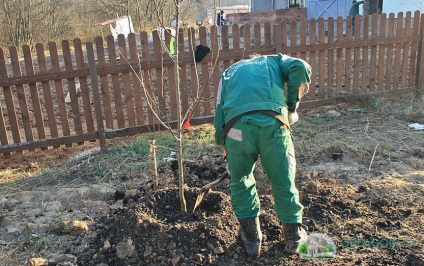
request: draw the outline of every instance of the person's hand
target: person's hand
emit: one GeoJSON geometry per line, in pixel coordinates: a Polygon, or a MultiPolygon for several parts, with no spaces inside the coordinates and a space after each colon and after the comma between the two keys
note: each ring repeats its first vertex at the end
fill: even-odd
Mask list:
{"type": "Polygon", "coordinates": [[[288,120],[290,125],[294,124],[295,123],[299,120],[299,116],[297,112],[298,111],[293,111],[295,112],[289,112],[288,115],[288,120]]]}
{"type": "Polygon", "coordinates": [[[226,156],[227,154],[225,149],[224,146],[220,145],[219,146],[219,147],[224,157],[225,160],[226,158],[226,156]]]}
{"type": "Polygon", "coordinates": [[[304,83],[299,87],[298,92],[298,96],[299,100],[306,94],[309,92],[309,85],[308,83],[304,83]]]}

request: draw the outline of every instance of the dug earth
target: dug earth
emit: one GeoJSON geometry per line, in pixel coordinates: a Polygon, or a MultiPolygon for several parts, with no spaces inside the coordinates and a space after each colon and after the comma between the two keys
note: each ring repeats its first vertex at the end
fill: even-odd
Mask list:
{"type": "MultiPolygon", "coordinates": [[[[186,212],[181,212],[176,161],[162,163],[158,170],[160,179],[155,188],[148,169],[145,173],[133,174],[111,171],[108,177],[81,178],[95,165],[96,160],[112,150],[102,152],[87,146],[78,150],[66,150],[73,156],[59,158],[60,150],[56,151],[54,160],[43,163],[42,158],[48,160],[47,151],[19,157],[29,175],[18,180],[8,180],[7,172],[19,168],[12,157],[2,157],[0,197],[0,265],[8,266],[25,265],[84,265],[107,266],[130,265],[356,265],[424,265],[423,235],[424,231],[424,168],[424,132],[407,128],[411,121],[424,123],[395,108],[390,102],[378,109],[367,109],[363,112],[350,111],[358,107],[351,104],[329,106],[304,113],[299,123],[293,127],[297,156],[297,184],[304,209],[304,221],[309,233],[322,233],[330,236],[336,246],[336,257],[328,259],[303,259],[298,255],[285,254],[282,228],[273,209],[273,199],[268,181],[259,161],[255,173],[261,206],[260,224],[264,236],[261,257],[255,260],[247,258],[237,235],[239,224],[231,208],[229,180],[225,180],[213,189],[193,213],[193,207],[201,187],[215,180],[225,172],[226,166],[219,149],[212,146],[184,161],[186,212]],[[30,176],[29,162],[36,161],[46,171],[30,176]],[[391,241],[387,246],[365,243],[391,241]]],[[[210,124],[191,128],[186,137],[190,139],[210,135],[213,130],[210,124]]]]}

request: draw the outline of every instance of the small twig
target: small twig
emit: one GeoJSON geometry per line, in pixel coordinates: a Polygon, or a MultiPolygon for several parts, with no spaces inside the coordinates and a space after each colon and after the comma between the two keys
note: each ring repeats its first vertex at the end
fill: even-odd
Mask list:
{"type": "Polygon", "coordinates": [[[370,171],[372,165],[376,152],[377,148],[379,144],[377,144],[374,150],[374,152],[370,163],[368,171],[369,170],[370,171]]]}
{"type": "Polygon", "coordinates": [[[369,120],[367,116],[367,123],[365,127],[364,126],[364,130],[367,134],[369,127],[369,120]]]}
{"type": "Polygon", "coordinates": [[[170,150],[171,150],[171,151],[175,149],[176,148],[172,148],[161,145],[155,145],[159,148],[165,149],[170,150]]]}
{"type": "Polygon", "coordinates": [[[13,244],[17,244],[17,246],[12,249],[13,250],[7,251],[6,250],[5,255],[0,256],[0,260],[2,261],[7,258],[8,259],[10,260],[11,259],[11,255],[16,251],[24,246],[25,243],[23,241],[19,241],[21,242],[11,243],[6,245],[6,248],[11,245],[13,244]]]}
{"type": "Polygon", "coordinates": [[[409,129],[407,126],[403,125],[400,123],[396,123],[397,125],[406,129],[409,129]]]}

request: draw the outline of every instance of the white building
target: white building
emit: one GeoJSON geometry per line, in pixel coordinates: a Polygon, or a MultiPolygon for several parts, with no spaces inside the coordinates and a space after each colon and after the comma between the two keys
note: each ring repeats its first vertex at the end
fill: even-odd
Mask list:
{"type": "MultiPolygon", "coordinates": [[[[282,9],[294,7],[302,7],[307,8],[307,13],[308,19],[313,18],[317,19],[322,17],[326,19],[329,17],[337,18],[338,16],[347,17],[352,4],[352,0],[250,0],[251,11],[261,11],[275,9],[282,9]]],[[[360,14],[365,14],[384,13],[388,14],[393,13],[397,16],[397,13],[401,12],[405,13],[409,11],[413,13],[418,10],[424,13],[424,0],[366,0],[365,10],[362,10],[362,4],[360,7],[360,14]]]]}
{"type": "Polygon", "coordinates": [[[306,4],[307,0],[251,0],[250,2],[251,10],[254,11],[263,11],[273,9],[284,9],[292,7],[306,7],[306,4]]]}
{"type": "Polygon", "coordinates": [[[249,5],[236,5],[234,6],[223,6],[211,7],[207,9],[207,18],[211,21],[207,22],[211,25],[213,25],[214,24],[217,17],[217,15],[222,9],[224,12],[224,19],[227,14],[242,13],[247,13],[251,10],[250,9],[249,5]]]}
{"type": "Polygon", "coordinates": [[[378,0],[378,2],[382,2],[381,5],[382,12],[387,14],[394,13],[396,17],[398,12],[403,12],[404,14],[409,11],[413,13],[417,10],[418,10],[422,13],[424,13],[424,1],[420,0],[378,0]]]}
{"type": "MultiPolygon", "coordinates": [[[[130,16],[124,16],[122,17],[118,17],[118,18],[105,21],[101,22],[96,25],[100,26],[109,25],[110,31],[116,41],[117,39],[119,34],[123,34],[126,39],[129,33],[135,33],[131,18],[130,16]]],[[[103,36],[103,32],[102,30],[102,34],[103,36]]]]}

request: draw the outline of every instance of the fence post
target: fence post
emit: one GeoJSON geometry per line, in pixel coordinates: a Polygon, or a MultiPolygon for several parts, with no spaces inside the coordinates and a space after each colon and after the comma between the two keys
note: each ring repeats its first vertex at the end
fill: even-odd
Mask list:
{"type": "Polygon", "coordinates": [[[418,58],[417,62],[416,73],[416,87],[418,96],[422,96],[424,93],[424,41],[424,14],[421,15],[420,28],[420,39],[418,47],[418,54],[417,58],[418,58]]]}
{"type": "Polygon", "coordinates": [[[282,24],[274,24],[273,27],[273,42],[276,54],[281,53],[283,52],[282,41],[282,37],[281,30],[282,32],[281,25],[282,24]]]}
{"type": "Polygon", "coordinates": [[[92,90],[93,90],[93,97],[95,109],[96,118],[98,134],[101,149],[103,150],[106,149],[106,140],[103,120],[101,104],[97,77],[96,62],[95,63],[93,44],[92,42],[87,42],[86,45],[90,77],[92,90]]]}

